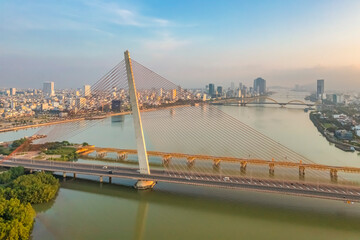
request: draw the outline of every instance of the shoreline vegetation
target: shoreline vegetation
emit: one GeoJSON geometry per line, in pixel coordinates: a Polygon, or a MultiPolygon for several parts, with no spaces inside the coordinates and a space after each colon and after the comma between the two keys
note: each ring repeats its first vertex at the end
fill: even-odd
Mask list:
{"type": "Polygon", "coordinates": [[[319,115],[315,112],[311,112],[310,115],[309,113],[310,119],[314,125],[322,135],[322,136],[326,138],[328,142],[335,144],[335,146],[343,151],[348,152],[350,152],[351,147],[353,147],[356,151],[360,151],[360,146],[358,146],[351,144],[346,143],[339,141],[328,134],[326,133],[327,129],[317,116],[319,115]]]}
{"type": "Polygon", "coordinates": [[[24,240],[29,239],[33,226],[36,213],[31,204],[45,203],[55,198],[60,186],[59,181],[51,173],[39,172],[32,174],[27,174],[23,167],[16,167],[0,174],[0,240],[24,240]]]}

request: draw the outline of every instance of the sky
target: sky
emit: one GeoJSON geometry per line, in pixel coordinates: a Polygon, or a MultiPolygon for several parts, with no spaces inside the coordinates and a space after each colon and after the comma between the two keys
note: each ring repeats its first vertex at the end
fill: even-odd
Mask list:
{"type": "Polygon", "coordinates": [[[256,77],[263,77],[269,86],[315,85],[316,79],[324,79],[328,90],[360,90],[360,1],[356,0],[225,0],[153,0],[133,1],[67,0],[58,1],[46,0],[31,1],[15,0],[0,0],[0,87],[41,88],[44,81],[54,81],[56,88],[76,88],[86,84],[93,84],[110,69],[123,59],[123,52],[128,49],[132,58],[175,83],[187,88],[202,87],[211,82],[226,87],[232,82],[250,85],[256,77]]]}

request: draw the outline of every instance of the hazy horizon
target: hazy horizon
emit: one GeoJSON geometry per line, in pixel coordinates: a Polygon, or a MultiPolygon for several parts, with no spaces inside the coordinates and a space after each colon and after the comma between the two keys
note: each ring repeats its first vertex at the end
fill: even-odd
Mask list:
{"type": "Polygon", "coordinates": [[[307,0],[281,1],[229,1],[225,2],[213,1],[166,1],[110,1],[40,1],[33,3],[16,1],[0,2],[0,87],[41,88],[43,81],[54,81],[58,88],[78,88],[85,84],[93,84],[110,69],[123,59],[123,52],[128,49],[134,59],[175,83],[187,88],[200,88],[211,82],[217,85],[229,86],[230,82],[252,84],[253,79],[261,77],[267,80],[268,86],[279,86],[292,87],[296,84],[303,85],[315,84],[317,79],[326,79],[326,90],[360,90],[360,33],[358,29],[360,21],[360,2],[347,0],[343,1],[321,0],[315,2],[307,0]]]}

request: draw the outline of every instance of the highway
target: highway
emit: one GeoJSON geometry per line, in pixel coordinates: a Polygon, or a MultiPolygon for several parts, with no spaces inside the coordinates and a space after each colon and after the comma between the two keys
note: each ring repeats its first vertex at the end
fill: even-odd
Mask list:
{"type": "Polygon", "coordinates": [[[244,176],[225,176],[208,174],[192,173],[183,173],[165,170],[152,170],[150,175],[143,175],[138,172],[137,169],[117,166],[110,166],[95,164],[89,164],[69,162],[64,162],[24,159],[12,159],[10,160],[4,160],[0,165],[7,167],[23,166],[25,168],[35,170],[40,170],[56,172],[62,172],[96,176],[138,180],[150,180],[159,182],[163,182],[210,187],[239,189],[246,190],[277,193],[294,195],[321,198],[347,201],[354,202],[360,202],[360,187],[337,184],[311,183],[303,181],[288,181],[269,179],[252,178],[244,176]]]}

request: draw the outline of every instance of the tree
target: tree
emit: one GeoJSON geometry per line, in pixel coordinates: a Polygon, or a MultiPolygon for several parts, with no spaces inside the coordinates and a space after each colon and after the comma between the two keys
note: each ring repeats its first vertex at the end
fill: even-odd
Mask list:
{"type": "Polygon", "coordinates": [[[30,235],[33,225],[33,220],[35,217],[35,211],[29,203],[25,204],[21,203],[18,199],[13,198],[9,200],[4,199],[3,196],[0,196],[0,238],[1,240],[5,239],[10,240],[25,240],[29,239],[30,235]]]}
{"type": "Polygon", "coordinates": [[[54,198],[58,191],[59,187],[59,181],[52,175],[48,173],[34,173],[36,174],[24,175],[19,177],[11,183],[11,189],[6,189],[6,195],[9,197],[14,197],[18,198],[21,202],[34,203],[42,203],[47,202],[54,198]]]}
{"type": "Polygon", "coordinates": [[[0,183],[2,184],[7,183],[20,176],[24,174],[25,170],[23,167],[15,167],[1,174],[0,175],[0,183]]]}

